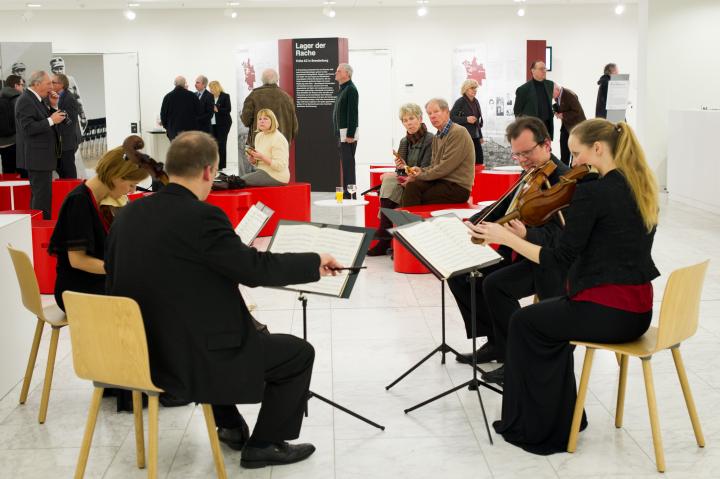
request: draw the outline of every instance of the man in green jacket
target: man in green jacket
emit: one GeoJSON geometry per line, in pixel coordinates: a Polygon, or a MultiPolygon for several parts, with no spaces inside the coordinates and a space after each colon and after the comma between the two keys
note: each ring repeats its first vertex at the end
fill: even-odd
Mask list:
{"type": "Polygon", "coordinates": [[[523,116],[530,116],[538,118],[544,122],[552,140],[554,135],[553,113],[551,103],[553,96],[554,83],[546,78],[546,67],[544,61],[534,61],[531,67],[532,79],[519,87],[516,91],[516,96],[514,106],[514,114],[516,117],[523,116]]]}
{"type": "Polygon", "coordinates": [[[342,166],[341,175],[345,198],[351,198],[346,187],[350,184],[356,184],[355,163],[355,154],[358,136],[358,109],[359,97],[357,89],[352,81],[353,68],[348,64],[342,63],[336,69],[335,79],[340,84],[340,89],[335,100],[333,111],[333,124],[335,135],[339,142],[340,157],[342,166]]]}

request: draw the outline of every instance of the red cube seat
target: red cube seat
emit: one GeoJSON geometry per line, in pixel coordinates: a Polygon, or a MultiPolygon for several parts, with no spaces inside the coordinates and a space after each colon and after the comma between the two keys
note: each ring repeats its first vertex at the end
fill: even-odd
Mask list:
{"type": "Polygon", "coordinates": [[[34,269],[37,277],[39,288],[41,294],[53,294],[56,280],[56,269],[57,259],[49,254],[47,251],[50,239],[54,230],[57,220],[46,220],[41,219],[32,221],[32,236],[34,269]]]}
{"type": "Polygon", "coordinates": [[[248,192],[253,194],[253,204],[258,201],[262,202],[269,207],[275,212],[266,225],[261,231],[259,236],[271,236],[274,232],[280,219],[296,221],[310,221],[311,217],[311,187],[310,183],[301,183],[291,183],[287,185],[277,186],[242,188],[241,192],[248,192]]]}
{"type": "Polygon", "coordinates": [[[237,226],[249,209],[255,203],[253,193],[249,192],[243,189],[238,190],[216,191],[211,192],[207,197],[206,202],[215,205],[224,211],[227,215],[233,228],[237,226]]]}
{"type": "Polygon", "coordinates": [[[52,183],[52,193],[51,214],[51,218],[56,220],[58,217],[60,209],[65,198],[69,192],[76,188],[80,184],[85,180],[79,179],[55,179],[52,183]]]}

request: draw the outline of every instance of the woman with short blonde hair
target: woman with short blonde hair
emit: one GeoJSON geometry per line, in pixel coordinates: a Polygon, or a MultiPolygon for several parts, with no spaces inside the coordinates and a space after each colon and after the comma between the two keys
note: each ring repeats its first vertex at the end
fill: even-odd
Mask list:
{"type": "Polygon", "coordinates": [[[484,141],[482,133],[483,120],[481,108],[477,96],[477,91],[479,84],[475,79],[467,79],[462,83],[460,88],[461,96],[454,104],[450,112],[450,116],[452,121],[466,128],[473,141],[475,152],[475,164],[483,164],[484,158],[482,147],[484,141]]]}
{"type": "Polygon", "coordinates": [[[257,114],[257,133],[254,139],[254,147],[247,147],[246,152],[250,162],[256,169],[240,178],[245,181],[247,186],[275,186],[287,184],[290,180],[289,161],[289,143],[278,129],[279,125],[277,118],[273,111],[269,109],[261,109],[257,114]]]}
{"type": "Polygon", "coordinates": [[[211,120],[211,124],[212,134],[218,144],[219,162],[219,170],[225,169],[227,165],[227,151],[227,139],[232,123],[231,111],[232,111],[230,96],[225,92],[219,81],[214,80],[209,83],[208,88],[213,95],[214,99],[214,114],[211,120]]]}

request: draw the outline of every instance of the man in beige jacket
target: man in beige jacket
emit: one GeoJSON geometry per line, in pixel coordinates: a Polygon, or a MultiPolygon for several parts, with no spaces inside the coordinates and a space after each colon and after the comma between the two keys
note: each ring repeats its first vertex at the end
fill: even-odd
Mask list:
{"type": "Polygon", "coordinates": [[[432,161],[429,167],[409,171],[402,199],[402,206],[408,206],[438,203],[461,203],[467,201],[470,195],[474,180],[474,174],[475,154],[472,139],[465,128],[454,123],[450,119],[450,113],[448,104],[444,99],[434,98],[427,102],[425,107],[431,123],[438,131],[432,141],[432,161]]]}

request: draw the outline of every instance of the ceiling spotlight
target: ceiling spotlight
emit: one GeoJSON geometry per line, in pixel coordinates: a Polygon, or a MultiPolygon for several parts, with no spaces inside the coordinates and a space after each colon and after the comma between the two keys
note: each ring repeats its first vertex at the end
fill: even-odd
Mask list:
{"type": "Polygon", "coordinates": [[[333,6],[335,3],[335,1],[325,1],[323,4],[324,6],[322,10],[323,15],[324,15],[329,18],[335,18],[336,14],[336,12],[333,6]]]}
{"type": "Polygon", "coordinates": [[[128,3],[128,7],[135,8],[140,6],[140,3],[128,3]]]}
{"type": "Polygon", "coordinates": [[[123,12],[123,13],[125,17],[127,20],[132,21],[136,19],[136,13],[132,10],[128,9],[123,12]]]}
{"type": "Polygon", "coordinates": [[[614,11],[616,15],[621,15],[624,13],[625,9],[625,5],[621,3],[620,3],[615,7],[614,11]]]}
{"type": "Polygon", "coordinates": [[[41,4],[37,3],[27,3],[26,6],[28,8],[41,8],[42,6],[41,4]]]}
{"type": "Polygon", "coordinates": [[[417,0],[417,4],[419,5],[416,12],[419,17],[423,17],[427,15],[429,10],[428,11],[427,4],[430,2],[427,0],[417,0]]]}
{"type": "Polygon", "coordinates": [[[240,5],[240,2],[234,1],[229,1],[231,2],[227,2],[227,5],[232,7],[236,7],[240,5]]]}
{"type": "Polygon", "coordinates": [[[526,12],[527,11],[523,8],[519,8],[517,11],[517,15],[521,17],[524,17],[526,12]]]}

